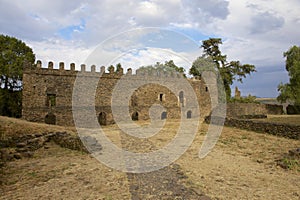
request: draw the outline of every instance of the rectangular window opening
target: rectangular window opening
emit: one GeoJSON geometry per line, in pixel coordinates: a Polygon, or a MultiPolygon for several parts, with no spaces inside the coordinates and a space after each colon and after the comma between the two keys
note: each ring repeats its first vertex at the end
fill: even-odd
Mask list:
{"type": "Polygon", "coordinates": [[[164,96],[164,94],[160,94],[159,97],[159,99],[162,103],[164,96]]]}
{"type": "Polygon", "coordinates": [[[46,106],[51,107],[55,107],[56,105],[56,94],[47,94],[47,97],[46,106]]]}

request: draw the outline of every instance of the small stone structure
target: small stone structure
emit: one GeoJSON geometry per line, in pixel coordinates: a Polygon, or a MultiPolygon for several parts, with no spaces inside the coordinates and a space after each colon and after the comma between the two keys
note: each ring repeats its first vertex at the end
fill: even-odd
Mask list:
{"type": "Polygon", "coordinates": [[[235,87],[235,98],[239,99],[240,97],[241,99],[241,93],[239,89],[237,88],[239,87],[235,87]]]}
{"type": "MultiPolygon", "coordinates": [[[[105,67],[101,67],[99,71],[95,69],[98,68],[94,65],[90,67],[90,71],[86,70],[86,65],[81,65],[81,71],[75,70],[75,63],[70,64],[70,69],[65,69],[65,65],[63,62],[59,63],[59,68],[55,70],[53,62],[49,62],[47,68],[42,67],[41,61],[37,61],[35,65],[28,65],[24,66],[23,75],[23,94],[22,117],[28,121],[41,122],[66,126],[74,126],[72,107],[73,90],[77,75],[81,72],[81,78],[88,81],[84,87],[88,90],[90,87],[89,83],[97,82],[97,88],[95,92],[95,109],[99,124],[105,125],[114,123],[114,118],[112,112],[112,96],[114,88],[123,76],[130,76],[134,79],[144,79],[151,76],[151,80],[162,80],[174,84],[178,84],[178,79],[182,74],[175,73],[147,74],[137,70],[136,74],[132,74],[132,70],[128,69],[126,74],[123,73],[123,68],[119,68],[115,70],[111,66],[107,74],[105,67]]],[[[186,105],[186,91],[180,91],[172,92],[167,87],[154,83],[150,83],[137,88],[132,94],[130,99],[123,101],[128,101],[128,110],[133,120],[146,120],[150,118],[149,110],[155,105],[164,107],[164,111],[160,113],[155,113],[156,117],[161,119],[172,118],[180,118],[181,114],[179,110],[186,105]]],[[[203,80],[199,79],[186,79],[196,94],[197,99],[200,110],[200,116],[196,116],[204,119],[210,112],[210,99],[209,84],[205,84],[203,80]]],[[[194,107],[184,113],[186,118],[191,118],[196,117],[194,113],[199,113],[194,107]]],[[[84,109],[84,97],[79,96],[75,98],[83,101],[81,109],[84,109]]]]}

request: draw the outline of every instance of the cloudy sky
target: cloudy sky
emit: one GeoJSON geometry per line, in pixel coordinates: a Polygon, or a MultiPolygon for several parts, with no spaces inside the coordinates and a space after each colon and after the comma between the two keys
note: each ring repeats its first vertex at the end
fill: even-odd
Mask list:
{"type": "Polygon", "coordinates": [[[238,85],[243,95],[251,94],[261,97],[277,97],[277,85],[281,82],[287,82],[288,78],[284,65],[283,52],[288,50],[293,45],[299,45],[300,41],[300,0],[242,0],[236,1],[214,0],[126,0],[75,0],[69,1],[53,0],[49,1],[41,0],[0,0],[0,33],[16,37],[24,41],[33,49],[37,59],[42,60],[45,66],[48,61],[58,62],[63,61],[68,65],[73,61],[78,66],[95,55],[102,58],[95,61],[97,66],[120,62],[126,68],[136,68],[142,65],[146,65],[173,59],[175,63],[189,69],[189,63],[196,59],[202,52],[200,48],[201,41],[213,37],[219,37],[223,39],[222,52],[228,56],[228,60],[239,60],[243,63],[254,64],[257,69],[256,73],[244,80],[243,85],[234,83],[233,87],[238,85]]]}

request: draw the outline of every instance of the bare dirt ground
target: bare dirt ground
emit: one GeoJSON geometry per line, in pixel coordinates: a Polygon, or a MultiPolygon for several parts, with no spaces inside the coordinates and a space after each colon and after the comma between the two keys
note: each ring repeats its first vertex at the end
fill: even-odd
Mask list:
{"type": "MultiPolygon", "coordinates": [[[[208,124],[202,124],[191,147],[173,164],[159,171],[151,173],[138,175],[121,172],[108,168],[89,155],[81,152],[62,148],[51,142],[44,147],[36,151],[33,158],[26,158],[9,162],[1,172],[0,199],[129,199],[205,199],[204,194],[213,199],[300,199],[300,173],[299,168],[284,169],[278,166],[276,161],[290,150],[300,147],[300,141],[283,138],[241,130],[233,128],[224,127],[222,134],[216,146],[205,159],[198,159],[198,152],[204,139],[208,124]]],[[[160,148],[168,143],[174,136],[178,127],[178,121],[169,121],[160,133],[146,140],[137,140],[125,138],[116,125],[104,127],[106,135],[117,145],[132,151],[141,152],[148,152],[160,148]]],[[[19,120],[0,117],[0,139],[14,135],[42,132],[60,131],[65,130],[75,135],[75,129],[27,122],[19,120]]],[[[145,125],[141,121],[139,125],[145,125]]]]}

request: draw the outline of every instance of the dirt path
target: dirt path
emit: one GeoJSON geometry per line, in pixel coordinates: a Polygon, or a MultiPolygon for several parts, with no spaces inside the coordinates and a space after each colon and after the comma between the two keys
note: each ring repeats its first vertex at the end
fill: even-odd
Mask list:
{"type": "Polygon", "coordinates": [[[147,173],[137,174],[127,174],[130,190],[132,200],[140,200],[147,199],[151,200],[164,199],[188,199],[209,200],[210,198],[206,196],[200,191],[197,192],[192,189],[185,186],[186,180],[186,176],[181,169],[179,165],[175,164],[164,168],[157,171],[147,173]]]}
{"type": "MultiPolygon", "coordinates": [[[[181,168],[178,164],[172,164],[168,166],[156,171],[145,173],[127,173],[127,176],[129,184],[129,190],[131,194],[131,200],[142,200],[147,199],[151,200],[166,199],[186,199],[209,200],[210,198],[205,195],[199,190],[196,191],[191,188],[186,186],[187,184],[187,177],[184,173],[181,168]]],[[[148,149],[156,149],[155,144],[150,141],[146,139],[140,140],[127,135],[128,134],[121,134],[121,139],[122,147],[130,150],[136,152],[142,152],[148,149]]]]}

